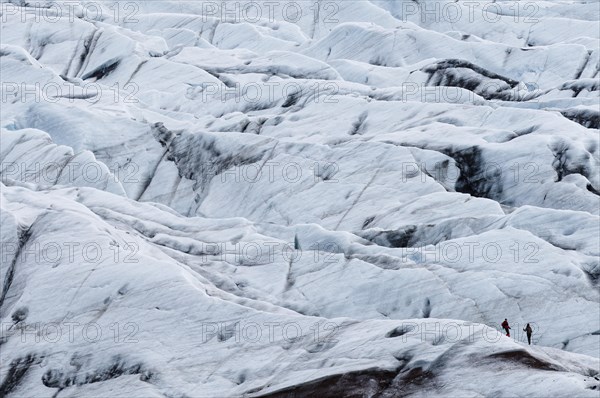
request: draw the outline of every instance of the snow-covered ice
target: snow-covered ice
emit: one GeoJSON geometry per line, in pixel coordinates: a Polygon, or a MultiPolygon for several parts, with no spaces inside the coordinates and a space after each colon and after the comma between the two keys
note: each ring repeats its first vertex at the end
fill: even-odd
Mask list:
{"type": "Polygon", "coordinates": [[[20,397],[490,397],[599,397],[600,383],[600,1],[475,2],[382,0],[293,2],[247,1],[98,1],[40,2],[1,1],[0,252],[0,395],[20,397]],[[504,317],[513,325],[511,338],[498,331],[504,317]],[[533,345],[529,346],[522,328],[533,325],[533,345]]]}

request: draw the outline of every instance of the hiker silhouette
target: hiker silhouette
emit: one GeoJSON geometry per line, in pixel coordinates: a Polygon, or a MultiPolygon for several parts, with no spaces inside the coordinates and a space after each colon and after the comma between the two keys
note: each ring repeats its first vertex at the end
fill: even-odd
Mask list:
{"type": "Polygon", "coordinates": [[[511,329],[506,318],[505,319],[501,325],[504,330],[505,330],[506,334],[506,336],[510,337],[510,329],[511,329]]]}
{"type": "Polygon", "coordinates": [[[528,344],[531,345],[532,329],[529,323],[527,323],[526,327],[522,330],[526,332],[528,341],[528,344]]]}

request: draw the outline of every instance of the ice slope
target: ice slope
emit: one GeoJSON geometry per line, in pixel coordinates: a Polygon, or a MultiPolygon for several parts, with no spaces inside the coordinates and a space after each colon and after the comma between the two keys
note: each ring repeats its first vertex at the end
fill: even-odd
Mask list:
{"type": "MultiPolygon", "coordinates": [[[[470,396],[488,395],[495,390],[504,394],[596,396],[598,359],[541,346],[530,348],[478,322],[438,319],[459,304],[434,279],[469,283],[466,276],[457,280],[433,264],[423,268],[413,262],[401,267],[383,269],[360,258],[370,257],[365,242],[342,232],[329,232],[341,246],[344,242],[353,253],[347,263],[325,255],[318,267],[309,259],[288,263],[283,249],[293,231],[276,225],[255,225],[243,219],[186,218],[151,204],[141,204],[90,188],[68,188],[37,193],[26,187],[3,186],[2,208],[3,242],[15,242],[18,248],[2,267],[12,270],[2,296],[3,320],[24,313],[26,319],[6,329],[2,346],[5,372],[2,390],[20,396],[97,396],[104,393],[113,396],[284,396],[288,388],[304,394],[372,396],[375,392],[384,396],[421,395],[470,396]],[[55,242],[93,243],[98,252],[73,250],[72,255],[41,254],[46,261],[32,261],[32,247],[50,248],[55,242]],[[273,260],[241,256],[218,242],[230,243],[233,238],[242,246],[271,243],[273,260]],[[431,313],[425,318],[400,312],[403,302],[426,292],[432,293],[431,313]],[[73,239],[73,228],[86,240],[73,239]],[[484,376],[490,385],[478,382],[484,376]],[[404,298],[400,292],[410,288],[404,298]]],[[[574,300],[569,307],[592,312],[592,302],[586,310],[586,298],[573,292],[560,297],[561,285],[551,280],[539,290],[555,289],[554,299],[574,300]]],[[[319,242],[327,233],[315,225],[298,227],[299,246],[319,242]]],[[[556,307],[559,303],[545,303],[531,295],[531,309],[526,299],[514,316],[530,311],[540,317],[540,306],[556,307]]],[[[521,288],[541,282],[531,269],[532,276],[521,275],[521,288]]],[[[399,256],[394,250],[378,250],[378,256],[399,256]]],[[[566,286],[577,289],[577,279],[584,281],[580,276],[566,286]]],[[[464,319],[478,319],[476,314],[464,313],[464,319]]],[[[586,338],[573,344],[583,348],[586,338]]],[[[509,304],[495,303],[511,312],[509,304]]],[[[571,322],[584,318],[570,315],[571,322]]],[[[495,300],[508,300],[501,293],[495,300]]],[[[491,287],[480,286],[482,293],[491,287]]],[[[490,305],[480,300],[481,308],[490,305]]],[[[537,341],[544,343],[545,333],[537,341]]]]}
{"type": "Polygon", "coordinates": [[[245,396],[598,396],[600,364],[600,279],[599,2],[416,2],[367,0],[311,3],[152,1],[124,3],[2,3],[0,66],[2,85],[0,149],[2,240],[0,315],[2,324],[0,392],[16,396],[157,396],[222,397],[245,396]],[[505,316],[514,324],[513,340],[501,336],[494,330],[505,316]],[[535,346],[527,347],[521,328],[533,322],[535,346]]]}

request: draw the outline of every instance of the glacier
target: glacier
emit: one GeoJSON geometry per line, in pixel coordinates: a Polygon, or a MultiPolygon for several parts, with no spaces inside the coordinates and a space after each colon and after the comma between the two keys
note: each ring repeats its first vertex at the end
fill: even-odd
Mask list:
{"type": "Polygon", "coordinates": [[[357,0],[283,1],[1,1],[0,258],[0,396],[21,397],[598,397],[600,393],[600,2],[596,0],[544,1],[357,0]],[[500,324],[506,317],[512,326],[510,337],[501,332],[500,324]],[[533,344],[528,346],[523,327],[533,325],[533,344]]]}

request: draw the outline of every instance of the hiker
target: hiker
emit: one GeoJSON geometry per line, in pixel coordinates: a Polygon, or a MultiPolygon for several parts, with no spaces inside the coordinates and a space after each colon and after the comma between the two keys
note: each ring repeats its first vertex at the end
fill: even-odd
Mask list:
{"type": "Polygon", "coordinates": [[[505,319],[501,325],[504,330],[505,330],[506,334],[506,336],[510,337],[510,332],[509,330],[511,329],[506,318],[505,319]]]}
{"type": "Polygon", "coordinates": [[[529,323],[527,323],[526,327],[522,330],[526,332],[528,341],[528,344],[531,345],[532,328],[531,327],[529,323]]]}

